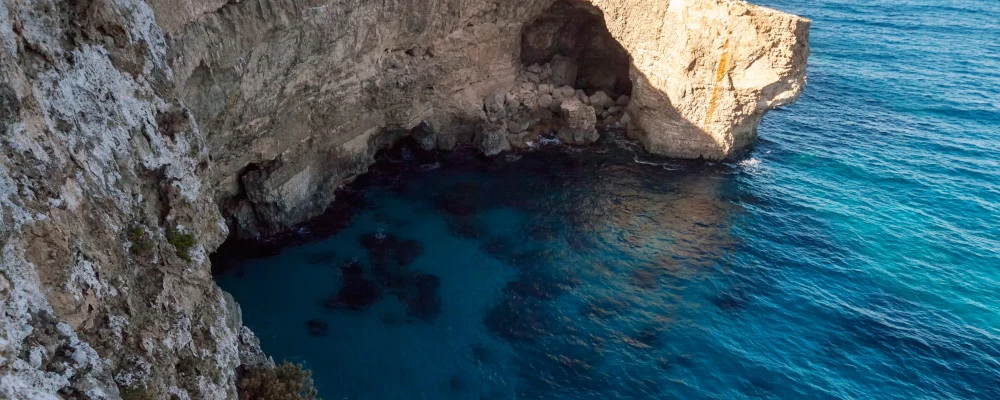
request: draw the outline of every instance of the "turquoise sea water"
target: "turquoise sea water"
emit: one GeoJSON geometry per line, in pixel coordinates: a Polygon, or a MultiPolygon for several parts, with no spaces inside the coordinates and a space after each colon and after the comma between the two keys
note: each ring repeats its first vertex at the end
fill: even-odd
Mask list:
{"type": "Polygon", "coordinates": [[[768,115],[760,129],[761,140],[747,157],[731,163],[709,164],[668,161],[643,155],[633,144],[610,133],[599,145],[583,150],[550,145],[533,152],[485,161],[466,151],[437,156],[401,149],[385,154],[374,172],[346,190],[328,215],[304,227],[277,251],[254,259],[216,258],[228,268],[218,282],[242,304],[245,323],[260,336],[264,350],[274,358],[304,362],[312,371],[325,399],[542,399],[759,398],[1000,399],[1000,181],[1000,4],[994,0],[945,1],[767,0],[758,3],[813,18],[808,88],[799,103],[768,115]]]}

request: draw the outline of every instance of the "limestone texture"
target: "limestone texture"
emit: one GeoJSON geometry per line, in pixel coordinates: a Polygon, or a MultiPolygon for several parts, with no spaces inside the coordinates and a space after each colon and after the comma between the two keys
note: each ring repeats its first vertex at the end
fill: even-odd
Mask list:
{"type": "Polygon", "coordinates": [[[367,170],[376,152],[409,135],[427,150],[476,145],[486,156],[533,146],[543,136],[557,136],[567,143],[584,145],[598,139],[602,126],[624,127],[651,152],[675,157],[717,159],[733,157],[755,141],[757,125],[767,111],[796,100],[805,83],[809,20],[734,0],[389,0],[0,0],[0,399],[116,399],[120,398],[235,399],[237,367],[268,362],[252,332],[242,325],[239,306],[213,283],[209,256],[228,235],[247,238],[277,234],[325,210],[338,186],[367,170]]]}

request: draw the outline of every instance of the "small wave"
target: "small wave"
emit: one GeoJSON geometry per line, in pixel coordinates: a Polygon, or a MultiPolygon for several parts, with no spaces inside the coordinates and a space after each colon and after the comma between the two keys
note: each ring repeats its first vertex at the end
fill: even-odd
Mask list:
{"type": "Polygon", "coordinates": [[[513,153],[506,153],[504,157],[506,161],[512,162],[520,160],[523,157],[519,154],[513,153]]]}
{"type": "Polygon", "coordinates": [[[556,138],[554,138],[540,137],[538,141],[539,145],[556,145],[560,144],[560,141],[556,138]]]}
{"type": "Polygon", "coordinates": [[[435,170],[441,167],[441,166],[440,162],[433,162],[435,163],[427,164],[423,164],[418,167],[422,171],[428,171],[435,170]]]}
{"type": "Polygon", "coordinates": [[[634,156],[633,161],[638,164],[656,166],[660,166],[663,164],[662,163],[647,161],[640,159],[639,155],[638,154],[634,154],[634,156]]]}

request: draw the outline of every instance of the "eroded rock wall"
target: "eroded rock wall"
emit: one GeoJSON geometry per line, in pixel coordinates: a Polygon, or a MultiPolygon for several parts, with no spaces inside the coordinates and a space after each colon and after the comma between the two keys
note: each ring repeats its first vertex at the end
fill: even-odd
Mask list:
{"type": "Polygon", "coordinates": [[[518,137],[502,138],[503,129],[487,114],[491,94],[517,92],[527,67],[536,63],[554,66],[552,83],[589,91],[603,90],[616,96],[635,92],[627,107],[626,128],[651,152],[672,157],[722,159],[738,154],[756,139],[756,126],[766,111],[796,99],[804,85],[809,20],[735,1],[719,0],[520,0],[502,3],[464,0],[313,1],[253,0],[223,3],[216,8],[188,5],[177,8],[172,0],[149,0],[168,38],[169,58],[183,97],[205,134],[215,168],[209,183],[240,236],[275,233],[322,211],[337,185],[367,168],[385,132],[404,133],[425,122],[428,128],[421,140],[429,146],[474,140],[490,154],[523,142],[529,130],[509,131],[518,137]]]}
{"type": "Polygon", "coordinates": [[[322,211],[332,201],[334,188],[368,168],[377,150],[408,134],[426,147],[448,149],[461,142],[475,143],[489,153],[526,145],[546,130],[579,145],[596,139],[598,123],[621,123],[652,152],[680,157],[726,158],[752,143],[759,120],[767,110],[795,99],[804,83],[808,20],[736,2],[717,0],[537,0],[494,2],[482,0],[202,0],[0,0],[0,398],[112,398],[142,396],[205,399],[234,398],[234,372],[240,363],[264,361],[252,333],[242,326],[238,306],[212,282],[207,254],[220,244],[231,227],[244,236],[275,233],[322,211]],[[529,62],[522,58],[525,28],[535,25],[551,7],[570,4],[603,19],[609,36],[589,31],[573,37],[614,38],[629,55],[629,82],[593,67],[593,47],[576,47],[529,62]],[[603,88],[615,97],[587,92],[603,88]]]}
{"type": "Polygon", "coordinates": [[[205,140],[188,111],[175,98],[165,42],[148,6],[136,1],[55,2],[41,1],[0,1],[0,399],[62,398],[115,399],[122,393],[148,393],[158,397],[225,399],[233,394],[233,371],[240,363],[240,342],[255,343],[253,335],[242,326],[237,304],[212,281],[207,256],[225,237],[227,230],[213,201],[212,188],[201,180],[212,169],[205,140]],[[167,237],[190,238],[192,245],[175,247],[167,237]]]}

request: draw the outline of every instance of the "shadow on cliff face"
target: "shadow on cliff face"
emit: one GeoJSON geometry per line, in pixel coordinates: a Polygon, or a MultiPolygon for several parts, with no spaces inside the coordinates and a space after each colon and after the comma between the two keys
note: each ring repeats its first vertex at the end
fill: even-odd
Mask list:
{"type": "Polygon", "coordinates": [[[629,56],[626,50],[613,38],[608,30],[600,9],[588,3],[577,0],[559,0],[544,11],[541,16],[525,26],[521,34],[521,61],[525,66],[549,64],[551,68],[551,81],[556,86],[568,86],[585,90],[589,96],[600,90],[615,97],[632,94],[632,83],[629,77],[629,56]]]}
{"type": "MultiPolygon", "coordinates": [[[[682,158],[718,158],[718,154],[726,154],[731,144],[722,143],[682,115],[664,92],[635,66],[628,52],[609,31],[603,11],[589,2],[578,0],[558,0],[542,12],[540,16],[524,26],[521,35],[520,52],[524,79],[535,84],[550,84],[557,88],[566,86],[582,90],[589,96],[583,101],[595,108],[599,122],[608,125],[616,125],[625,128],[631,138],[639,140],[647,150],[659,154],[682,158]],[[612,119],[601,112],[615,106],[628,110],[625,116],[612,111],[612,119]],[[606,93],[612,99],[625,99],[614,104],[602,105],[599,97],[606,93]],[[641,128],[660,127],[660,132],[646,132],[641,128]]],[[[723,85],[727,72],[726,59],[720,59],[716,74],[716,85],[723,85]]],[[[757,136],[755,131],[750,133],[751,141],[757,136]]]]}

